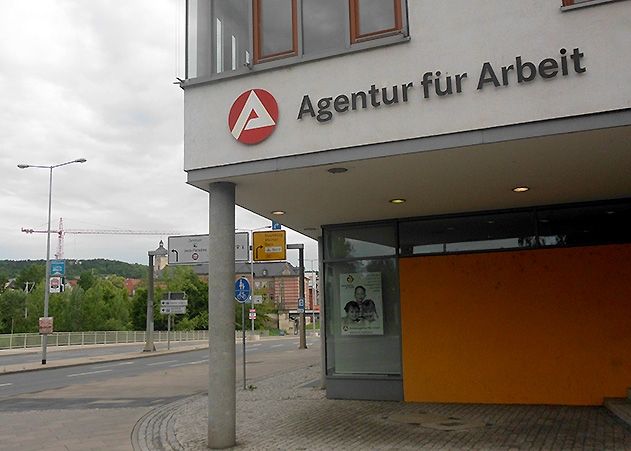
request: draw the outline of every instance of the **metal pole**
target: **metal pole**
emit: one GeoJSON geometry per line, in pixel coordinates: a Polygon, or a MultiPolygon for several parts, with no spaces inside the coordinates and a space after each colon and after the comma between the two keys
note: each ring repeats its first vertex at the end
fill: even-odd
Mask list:
{"type": "Polygon", "coordinates": [[[151,352],[155,351],[155,346],[153,342],[153,302],[154,280],[154,257],[150,251],[149,256],[148,283],[147,302],[146,332],[144,352],[151,352]]]}
{"type": "Polygon", "coordinates": [[[243,359],[242,357],[243,365],[243,389],[246,390],[246,340],[245,317],[245,303],[242,303],[242,353],[243,359]]]}
{"type": "MultiPolygon", "coordinates": [[[[254,309],[254,300],[253,296],[254,290],[254,275],[253,266],[254,250],[253,246],[254,245],[250,246],[251,250],[250,269],[251,280],[250,303],[252,309],[254,309]]],[[[251,321],[251,325],[252,335],[254,335],[255,325],[255,321],[253,318],[251,321]]],[[[253,234],[251,237],[252,239],[252,244],[253,242],[253,234]]]]}
{"type": "MultiPolygon", "coordinates": [[[[300,271],[299,290],[299,295],[301,299],[305,300],[305,308],[306,308],[305,290],[304,271],[304,246],[300,244],[299,251],[299,267],[300,271]]],[[[306,309],[302,309],[299,315],[300,327],[300,342],[299,349],[307,349],[306,342],[306,327],[305,310],[306,309]]]]}
{"type": "Polygon", "coordinates": [[[168,316],[168,320],[167,339],[167,350],[170,350],[170,337],[171,323],[171,319],[172,315],[170,313],[168,316]]]}
{"type": "MultiPolygon", "coordinates": [[[[49,167],[49,185],[48,208],[48,220],[47,235],[46,258],[45,283],[44,292],[44,317],[48,317],[49,296],[50,286],[50,238],[51,218],[52,196],[52,187],[53,167],[49,167]]],[[[46,364],[47,356],[47,334],[44,334],[42,338],[42,365],[46,364]]]]}

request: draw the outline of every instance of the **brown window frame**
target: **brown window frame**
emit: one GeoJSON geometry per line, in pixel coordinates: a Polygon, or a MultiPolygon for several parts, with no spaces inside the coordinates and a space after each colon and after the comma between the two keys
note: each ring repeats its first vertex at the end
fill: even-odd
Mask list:
{"type": "Polygon", "coordinates": [[[256,64],[299,55],[298,54],[298,19],[297,12],[298,8],[297,4],[297,0],[291,0],[292,14],[292,49],[268,55],[262,55],[262,43],[261,32],[262,28],[261,23],[261,13],[260,2],[263,0],[252,0],[253,22],[254,63],[256,64]]]}
{"type": "Polygon", "coordinates": [[[360,9],[359,0],[349,0],[350,24],[351,44],[362,42],[382,37],[399,33],[403,30],[403,26],[402,7],[401,0],[392,0],[394,4],[395,24],[393,28],[381,30],[363,34],[360,34],[360,18],[359,11],[360,9]]]}

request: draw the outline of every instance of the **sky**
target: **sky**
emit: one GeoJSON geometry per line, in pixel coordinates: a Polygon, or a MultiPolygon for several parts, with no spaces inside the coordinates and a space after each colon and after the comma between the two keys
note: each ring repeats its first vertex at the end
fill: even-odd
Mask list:
{"type": "MultiPolygon", "coordinates": [[[[48,212],[48,169],[18,169],[17,164],[52,165],[81,158],[87,159],[87,163],[67,165],[53,170],[51,230],[58,230],[60,217],[66,230],[104,230],[117,229],[164,232],[160,235],[65,234],[63,256],[67,259],[103,258],[147,264],[147,252],[171,235],[203,234],[208,232],[208,194],[187,184],[183,167],[183,90],[173,82],[184,74],[184,0],[139,0],[114,2],[110,0],[3,0],[0,28],[0,260],[44,259],[46,255],[46,233],[28,234],[21,232],[22,228],[46,231],[48,212]]],[[[305,243],[306,270],[317,264],[317,242],[287,228],[287,243],[305,243]]],[[[237,207],[236,227],[243,230],[270,226],[270,220],[237,207]]],[[[51,235],[51,259],[57,248],[57,235],[51,235]]],[[[297,265],[297,252],[288,251],[288,260],[297,265]]]]}

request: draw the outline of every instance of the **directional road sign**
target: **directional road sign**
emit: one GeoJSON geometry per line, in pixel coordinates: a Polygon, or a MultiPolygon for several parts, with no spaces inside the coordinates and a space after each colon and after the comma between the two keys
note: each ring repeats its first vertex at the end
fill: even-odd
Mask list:
{"type": "MultiPolygon", "coordinates": [[[[208,249],[209,245],[209,236],[206,234],[202,235],[173,236],[168,237],[168,265],[189,265],[204,264],[208,263],[209,259],[208,249]]],[[[249,236],[248,232],[239,232],[235,234],[235,261],[249,261],[249,236]]]]}
{"type": "Polygon", "coordinates": [[[160,313],[163,314],[185,314],[186,312],[186,306],[174,306],[170,307],[161,307],[160,309],[160,313]]]}
{"type": "Polygon", "coordinates": [[[164,307],[186,307],[188,304],[188,300],[161,300],[161,306],[164,307]]]}
{"type": "Polygon", "coordinates": [[[235,281],[235,299],[240,303],[245,303],[249,298],[251,293],[251,289],[249,281],[246,278],[242,277],[235,281]]]}
{"type": "Polygon", "coordinates": [[[286,233],[283,229],[278,231],[269,231],[253,232],[253,253],[254,261],[261,261],[282,260],[286,260],[286,233]]]}

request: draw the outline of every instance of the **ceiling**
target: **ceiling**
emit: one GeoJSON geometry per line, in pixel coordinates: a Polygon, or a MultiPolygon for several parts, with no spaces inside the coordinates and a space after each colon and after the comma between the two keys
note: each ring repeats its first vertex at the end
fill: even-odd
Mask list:
{"type": "Polygon", "coordinates": [[[236,201],[238,205],[314,238],[320,235],[320,225],[487,210],[631,197],[631,126],[613,128],[423,152],[257,174],[222,179],[236,183],[236,201]],[[531,189],[523,193],[514,193],[512,187],[526,185],[531,189]],[[345,167],[347,172],[332,174],[327,171],[333,167],[345,167]],[[388,201],[395,198],[407,199],[404,204],[393,204],[388,201]],[[277,210],[285,211],[284,216],[275,216],[270,213],[277,210]]]}

